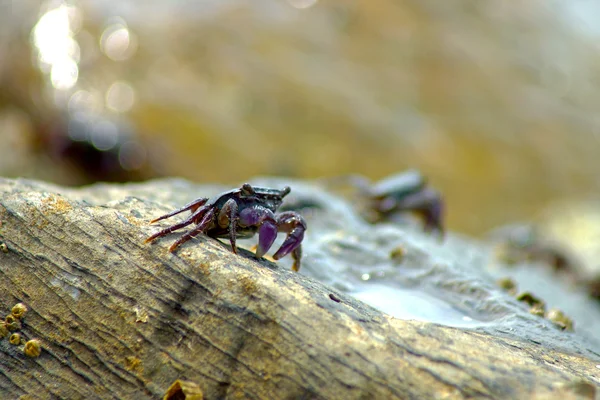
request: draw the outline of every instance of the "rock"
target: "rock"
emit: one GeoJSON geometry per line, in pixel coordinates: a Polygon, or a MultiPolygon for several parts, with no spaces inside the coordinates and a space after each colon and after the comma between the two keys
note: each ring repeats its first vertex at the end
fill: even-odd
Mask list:
{"type": "MultiPolygon", "coordinates": [[[[193,382],[204,398],[347,398],[556,398],[566,395],[594,398],[600,361],[593,345],[575,334],[554,329],[534,339],[501,331],[498,325],[462,329],[423,321],[399,319],[363,303],[341,289],[353,291],[366,273],[376,277],[369,240],[348,245],[351,231],[361,225],[373,240],[389,239],[380,248],[403,246],[404,254],[400,262],[390,257],[375,260],[379,268],[393,268],[416,274],[426,266],[433,281],[422,275],[420,281],[445,285],[449,300],[437,299],[449,309],[469,298],[490,307],[486,313],[489,322],[500,313],[508,324],[512,315],[524,325],[544,331],[553,323],[529,314],[519,303],[492,283],[478,286],[467,280],[443,282],[440,277],[460,277],[452,267],[460,258],[445,247],[435,254],[427,253],[434,246],[416,232],[385,225],[366,227],[347,203],[306,182],[290,182],[297,199],[312,198],[312,206],[305,209],[309,221],[303,266],[299,274],[289,270],[289,261],[256,260],[251,252],[242,249],[235,256],[226,244],[200,235],[172,254],[166,250],[176,234],[146,245],[143,240],[158,229],[147,221],[194,198],[213,194],[224,188],[194,185],[180,180],[164,180],[132,185],[96,185],[75,190],[32,181],[0,179],[0,240],[8,250],[0,253],[0,312],[7,316],[18,302],[28,308],[18,332],[24,341],[38,339],[43,350],[37,358],[26,357],[21,349],[0,338],[0,391],[4,397],[153,399],[163,397],[174,381],[193,382]],[[357,282],[344,283],[345,270],[322,269],[335,253],[340,260],[366,264],[362,272],[351,267],[357,282]],[[487,298],[506,295],[506,305],[501,307],[487,298]],[[562,347],[551,338],[562,338],[574,343],[562,347]],[[330,221],[323,217],[324,210],[334,219],[330,221]]],[[[463,250],[460,256],[467,259],[477,244],[452,238],[463,250]]],[[[262,180],[279,186],[281,180],[262,180]]]]}

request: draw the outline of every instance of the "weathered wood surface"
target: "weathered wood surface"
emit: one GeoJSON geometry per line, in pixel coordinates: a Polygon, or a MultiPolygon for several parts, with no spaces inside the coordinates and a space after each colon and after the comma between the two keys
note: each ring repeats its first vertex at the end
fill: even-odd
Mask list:
{"type": "Polygon", "coordinates": [[[596,361],[551,351],[540,346],[427,323],[395,319],[311,279],[264,260],[257,261],[245,250],[238,257],[217,241],[199,236],[172,255],[166,251],[174,236],[165,237],[154,244],[144,244],[144,238],[158,229],[147,222],[167,210],[166,204],[144,199],[140,193],[164,195],[169,183],[103,187],[73,190],[30,182],[0,179],[0,239],[9,250],[0,254],[0,313],[7,315],[14,304],[22,301],[30,308],[20,331],[25,338],[39,338],[45,346],[40,358],[28,358],[5,338],[0,341],[0,390],[2,399],[30,398],[91,399],[158,399],[177,378],[196,382],[206,398],[293,399],[560,398],[593,398],[594,386],[576,382],[597,382],[599,370],[596,361]],[[115,201],[93,206],[111,198],[115,201]]]}

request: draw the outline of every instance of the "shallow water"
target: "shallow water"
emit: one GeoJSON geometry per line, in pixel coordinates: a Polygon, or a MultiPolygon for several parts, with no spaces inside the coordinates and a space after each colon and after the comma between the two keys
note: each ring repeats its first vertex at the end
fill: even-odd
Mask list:
{"type": "Polygon", "coordinates": [[[352,296],[390,315],[400,319],[416,320],[457,327],[474,328],[490,325],[489,322],[475,320],[464,313],[457,310],[444,301],[417,290],[411,289],[406,289],[378,284],[372,284],[366,283],[357,287],[358,290],[350,292],[352,296]]]}

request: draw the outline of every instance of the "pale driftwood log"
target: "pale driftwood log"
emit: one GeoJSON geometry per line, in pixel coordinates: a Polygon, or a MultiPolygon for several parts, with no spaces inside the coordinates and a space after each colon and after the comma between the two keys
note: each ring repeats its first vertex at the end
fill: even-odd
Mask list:
{"type": "Polygon", "coordinates": [[[151,182],[144,185],[70,190],[24,181],[0,180],[0,240],[8,247],[0,255],[0,312],[6,316],[14,303],[24,302],[29,308],[20,332],[26,339],[39,338],[44,348],[39,358],[28,358],[5,338],[0,340],[0,390],[2,399],[32,398],[89,399],[160,399],[175,380],[181,379],[197,383],[207,399],[232,398],[267,399],[342,399],[515,398],[564,398],[565,392],[576,398],[593,398],[594,386],[584,382],[599,373],[595,361],[551,351],[535,345],[427,323],[394,319],[320,283],[265,260],[256,261],[247,250],[237,257],[216,240],[200,236],[172,255],[166,250],[175,237],[169,236],[149,246],[142,241],[158,228],[148,225],[148,220],[166,211],[154,202],[144,200],[138,193],[166,190],[151,182]],[[86,205],[81,199],[99,203],[98,196],[118,200],[103,206],[86,205]],[[129,193],[140,197],[124,198],[129,193]]]}

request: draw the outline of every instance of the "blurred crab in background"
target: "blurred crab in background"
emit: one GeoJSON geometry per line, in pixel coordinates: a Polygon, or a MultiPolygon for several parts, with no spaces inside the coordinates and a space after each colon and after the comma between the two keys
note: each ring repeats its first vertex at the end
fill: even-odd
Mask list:
{"type": "Polygon", "coordinates": [[[425,232],[435,233],[442,239],[445,233],[444,220],[444,202],[440,193],[435,189],[428,186],[426,178],[417,170],[412,169],[392,175],[374,183],[370,182],[365,176],[353,175],[330,179],[326,181],[327,186],[334,188],[344,181],[359,191],[360,202],[364,204],[361,211],[365,219],[372,223],[388,221],[397,221],[405,212],[413,212],[423,219],[425,232]]]}
{"type": "Polygon", "coordinates": [[[258,231],[259,239],[255,254],[260,259],[272,246],[279,232],[286,232],[287,236],[284,242],[272,257],[277,260],[291,253],[294,262],[292,269],[297,272],[300,268],[301,254],[301,245],[307,225],[302,216],[294,211],[287,211],[278,214],[274,214],[281,205],[285,196],[292,190],[287,186],[280,190],[255,186],[245,183],[239,188],[224,192],[211,198],[199,198],[176,210],[155,219],[151,223],[159,221],[189,210],[192,214],[185,220],[162,230],[147,238],[147,243],[191,224],[198,225],[170,246],[169,251],[173,252],[182,244],[188,241],[198,234],[203,233],[212,238],[229,237],[233,253],[237,253],[236,238],[252,238],[258,231]]]}

